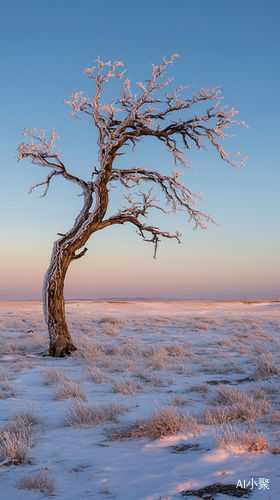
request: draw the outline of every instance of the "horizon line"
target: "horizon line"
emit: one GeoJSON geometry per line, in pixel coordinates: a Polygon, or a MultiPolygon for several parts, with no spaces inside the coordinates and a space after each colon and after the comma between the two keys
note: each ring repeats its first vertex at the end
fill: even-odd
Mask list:
{"type": "MultiPolygon", "coordinates": [[[[187,298],[149,297],[108,297],[110,298],[103,297],[98,298],[85,298],[81,299],[73,298],[65,299],[65,302],[76,301],[84,302],[95,301],[120,301],[118,302],[127,301],[193,301],[197,300],[202,301],[224,301],[257,302],[273,301],[277,302],[280,301],[280,297],[251,298],[195,298],[187,298]]],[[[0,302],[42,302],[42,299],[30,299],[16,299],[0,300],[0,302]]]]}

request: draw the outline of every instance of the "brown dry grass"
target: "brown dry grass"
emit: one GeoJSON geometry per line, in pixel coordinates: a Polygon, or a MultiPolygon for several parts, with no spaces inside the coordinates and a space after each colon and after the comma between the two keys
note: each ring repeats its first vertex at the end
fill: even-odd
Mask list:
{"type": "Polygon", "coordinates": [[[248,430],[242,430],[232,426],[230,424],[219,429],[215,429],[214,435],[216,443],[218,447],[231,450],[232,448],[245,449],[249,451],[254,451],[261,452],[269,448],[269,443],[266,437],[263,433],[258,431],[257,428],[251,426],[248,430]]]}
{"type": "Polygon", "coordinates": [[[206,383],[198,383],[195,385],[191,384],[190,389],[185,392],[193,392],[191,391],[197,392],[203,395],[205,397],[209,390],[209,385],[206,383]]]}
{"type": "Polygon", "coordinates": [[[6,399],[12,397],[16,397],[16,391],[14,387],[14,386],[11,385],[9,381],[4,380],[0,382],[0,399],[6,399]]]}
{"type": "Polygon", "coordinates": [[[142,391],[143,387],[140,383],[134,382],[132,378],[128,377],[126,378],[118,381],[114,384],[113,389],[114,392],[119,393],[125,395],[131,395],[136,393],[140,391],[142,391]]]}
{"type": "Polygon", "coordinates": [[[256,360],[255,361],[256,373],[256,377],[262,378],[269,377],[275,375],[279,375],[280,371],[280,370],[276,365],[274,356],[270,353],[263,353],[265,354],[260,354],[256,360]]]}
{"type": "Polygon", "coordinates": [[[130,410],[128,408],[124,403],[116,403],[112,402],[108,403],[103,403],[100,407],[96,404],[87,405],[81,399],[76,399],[73,403],[68,405],[64,410],[64,422],[66,426],[75,426],[73,427],[81,426],[92,427],[106,423],[117,422],[118,415],[123,415],[130,410]]]}
{"type": "Polygon", "coordinates": [[[63,371],[55,368],[50,368],[42,371],[40,375],[44,384],[48,386],[51,386],[56,384],[60,384],[67,380],[68,380],[67,375],[67,371],[63,371]]]}
{"type": "Polygon", "coordinates": [[[219,405],[223,405],[237,403],[241,403],[245,401],[248,397],[247,393],[242,393],[239,391],[234,387],[227,384],[218,384],[213,390],[212,395],[211,402],[219,405]]]}
{"type": "Polygon", "coordinates": [[[83,388],[79,383],[70,380],[66,380],[61,384],[59,384],[53,392],[53,396],[55,400],[60,400],[72,398],[78,398],[82,400],[87,400],[87,396],[86,393],[83,388]]]}
{"type": "Polygon", "coordinates": [[[36,435],[36,425],[43,422],[35,416],[33,408],[29,409],[25,408],[10,418],[4,428],[0,428],[0,461],[4,460],[8,458],[19,463],[28,463],[30,456],[31,448],[34,443],[34,438],[36,435]]]}
{"type": "Polygon", "coordinates": [[[13,352],[13,353],[17,352],[21,353],[22,352],[28,352],[28,353],[36,351],[40,349],[48,349],[48,338],[44,335],[42,335],[33,331],[29,331],[31,332],[22,335],[14,339],[10,340],[5,343],[5,352],[13,352]]]}
{"type": "Polygon", "coordinates": [[[96,368],[96,364],[94,361],[88,360],[87,363],[82,363],[83,370],[85,371],[86,377],[89,382],[100,384],[104,382],[108,382],[112,380],[112,378],[103,371],[101,371],[97,366],[96,368]]]}
{"type": "Polygon", "coordinates": [[[41,465],[39,472],[33,477],[28,474],[20,477],[19,481],[14,484],[19,489],[25,489],[39,491],[43,493],[47,496],[53,494],[56,487],[56,482],[54,478],[49,476],[49,468],[43,467],[41,465]]]}
{"type": "Polygon", "coordinates": [[[173,407],[169,408],[163,408],[154,409],[152,414],[144,419],[138,421],[135,426],[117,433],[115,437],[122,439],[126,439],[148,437],[155,439],[174,435],[180,432],[196,434],[201,432],[201,427],[198,423],[198,416],[190,416],[188,412],[184,413],[176,408],[173,407]]]}
{"type": "Polygon", "coordinates": [[[171,405],[174,406],[183,406],[187,404],[191,405],[192,403],[192,401],[188,399],[182,397],[178,395],[174,395],[173,399],[171,401],[171,405]]]}
{"type": "Polygon", "coordinates": [[[247,421],[253,419],[262,415],[266,415],[272,413],[273,409],[270,403],[265,399],[260,401],[256,401],[248,396],[247,395],[247,400],[229,406],[219,407],[212,407],[209,409],[205,408],[204,411],[203,421],[204,421],[206,425],[214,425],[225,424],[230,422],[239,420],[242,421],[247,421]]]}

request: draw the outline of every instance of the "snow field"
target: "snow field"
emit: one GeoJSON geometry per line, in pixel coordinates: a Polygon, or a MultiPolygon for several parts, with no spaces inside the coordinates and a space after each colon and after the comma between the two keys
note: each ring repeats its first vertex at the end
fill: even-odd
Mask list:
{"type": "MultiPolygon", "coordinates": [[[[269,478],[269,491],[264,492],[255,487],[250,498],[279,498],[280,490],[279,464],[280,442],[279,378],[280,370],[280,303],[192,301],[156,302],[70,301],[65,304],[70,334],[79,350],[70,358],[55,359],[47,356],[48,338],[40,302],[0,303],[0,475],[2,500],[37,499],[53,494],[58,500],[84,498],[108,498],[124,500],[152,500],[182,498],[181,491],[198,489],[215,483],[236,484],[240,480],[269,478]]],[[[215,498],[231,498],[219,493],[215,498]]]]}

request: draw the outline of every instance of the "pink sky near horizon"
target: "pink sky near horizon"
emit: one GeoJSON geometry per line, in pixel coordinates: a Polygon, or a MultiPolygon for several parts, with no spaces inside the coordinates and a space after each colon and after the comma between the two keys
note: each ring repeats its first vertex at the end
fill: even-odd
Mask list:
{"type": "MultiPolygon", "coordinates": [[[[178,244],[172,241],[162,241],[159,247],[157,260],[152,259],[153,251],[152,246],[142,242],[139,236],[132,234],[128,246],[122,245],[122,239],[108,240],[107,235],[99,235],[97,249],[94,234],[86,246],[90,249],[83,258],[71,264],[66,277],[65,286],[65,299],[79,299],[123,297],[168,298],[211,298],[216,299],[243,298],[270,298],[279,296],[279,277],[272,258],[264,267],[262,252],[252,255],[250,247],[244,250],[241,255],[228,244],[217,248],[209,246],[209,251],[206,257],[204,248],[209,232],[202,233],[200,238],[196,239],[197,232],[193,232],[190,246],[178,244]]],[[[40,299],[44,275],[47,270],[52,243],[50,242],[49,255],[46,250],[32,247],[28,249],[28,242],[20,260],[15,259],[12,252],[5,258],[5,266],[2,272],[0,288],[0,300],[40,299]]]]}

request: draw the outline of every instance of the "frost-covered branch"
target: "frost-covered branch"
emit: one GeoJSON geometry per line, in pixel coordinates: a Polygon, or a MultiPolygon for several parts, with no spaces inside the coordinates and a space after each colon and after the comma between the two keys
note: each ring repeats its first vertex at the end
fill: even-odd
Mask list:
{"type": "Polygon", "coordinates": [[[137,226],[139,234],[146,240],[154,243],[156,252],[159,236],[179,239],[178,233],[172,235],[155,227],[147,226],[140,221],[141,216],[146,218],[150,209],[156,209],[168,214],[174,214],[179,210],[186,210],[189,215],[189,221],[194,221],[194,229],[207,229],[207,222],[217,223],[213,218],[198,209],[198,201],[203,199],[200,193],[193,193],[182,183],[180,170],[172,170],[172,175],[166,176],[157,171],[136,167],[124,169],[113,168],[115,157],[125,154],[125,146],[132,145],[134,152],[139,143],[147,136],[154,137],[163,143],[172,155],[176,168],[181,166],[192,168],[186,157],[187,150],[193,145],[199,149],[207,149],[207,142],[216,149],[221,159],[236,167],[243,166],[246,157],[239,161],[235,160],[236,155],[229,155],[223,148],[221,143],[225,137],[230,137],[226,132],[230,125],[237,124],[247,127],[244,122],[238,122],[235,118],[237,111],[233,108],[228,110],[226,106],[220,106],[221,96],[219,87],[202,88],[197,92],[190,93],[190,85],[181,86],[168,93],[167,88],[173,79],[165,75],[166,68],[172,64],[179,55],[175,54],[168,59],[164,58],[160,65],[152,65],[151,79],[136,84],[140,90],[139,95],[133,93],[129,78],[124,79],[118,100],[114,98],[108,105],[101,100],[102,92],[108,90],[103,86],[112,78],[122,79],[125,71],[119,69],[124,66],[120,61],[104,63],[98,58],[94,67],[85,69],[84,73],[94,84],[95,92],[91,100],[84,96],[82,92],[70,93],[70,100],[64,102],[70,106],[72,116],[79,119],[78,114],[83,113],[90,116],[98,132],[99,158],[100,164],[99,169],[95,169],[90,180],[85,181],[67,172],[59,150],[55,150],[54,141],[59,138],[53,129],[48,141],[45,136],[45,131],[34,129],[29,131],[26,127],[24,135],[30,135],[30,144],[21,144],[18,149],[19,153],[18,159],[31,158],[33,164],[52,169],[44,182],[34,185],[29,192],[41,185],[46,186],[42,196],[46,195],[53,177],[59,175],[81,186],[84,198],[84,206],[73,227],[64,237],[65,241],[80,237],[77,248],[81,248],[91,233],[113,224],[130,222],[137,226]],[[104,219],[108,203],[108,184],[114,185],[118,181],[128,190],[149,182],[152,186],[146,193],[141,190],[133,192],[124,197],[127,203],[114,216],[104,219]],[[206,112],[199,115],[190,111],[209,101],[214,101],[206,112]],[[164,206],[153,193],[154,186],[158,186],[163,194],[164,206]],[[95,209],[91,212],[89,211],[95,194],[95,209]],[[153,236],[149,241],[144,235],[148,232],[153,236]],[[180,117],[175,116],[180,112],[180,117]]]}
{"type": "Polygon", "coordinates": [[[122,224],[129,222],[137,226],[139,231],[138,233],[145,241],[154,242],[154,259],[156,256],[160,234],[163,238],[175,238],[181,244],[180,235],[178,232],[172,234],[153,226],[148,226],[139,220],[140,216],[147,218],[149,209],[153,208],[158,209],[167,214],[175,213],[179,210],[187,210],[190,216],[189,223],[192,219],[195,223],[194,229],[202,228],[207,229],[206,221],[219,225],[212,217],[192,207],[191,205],[198,205],[197,198],[202,199],[201,193],[197,194],[193,193],[185,187],[183,183],[179,181],[179,177],[184,174],[173,170],[173,176],[171,177],[162,175],[155,171],[135,167],[129,170],[113,169],[110,182],[119,180],[124,187],[131,189],[145,182],[152,182],[159,185],[164,194],[166,201],[166,206],[170,206],[169,210],[161,206],[157,196],[152,196],[155,188],[151,188],[147,194],[141,191],[132,193],[124,197],[130,205],[124,206],[113,216],[105,220],[100,224],[99,229],[115,224],[122,224]],[[148,232],[152,234],[152,239],[147,239],[144,232],[148,232]],[[142,199],[139,201],[135,201],[135,196],[142,199]]]}
{"type": "Polygon", "coordinates": [[[53,151],[54,147],[54,143],[55,139],[59,139],[59,137],[56,133],[53,128],[47,143],[45,136],[45,130],[39,130],[35,128],[33,130],[29,130],[25,126],[25,130],[22,135],[28,135],[31,137],[30,144],[22,143],[18,148],[19,153],[20,153],[17,157],[19,162],[26,158],[32,158],[32,163],[42,166],[48,166],[47,162],[47,158],[57,159],[58,165],[60,165],[60,158],[62,158],[59,150],[53,151]]]}
{"type": "Polygon", "coordinates": [[[164,212],[167,213],[176,213],[180,205],[189,208],[189,204],[197,205],[198,203],[195,198],[203,199],[200,192],[198,195],[192,192],[184,186],[183,182],[179,182],[179,178],[184,174],[179,171],[172,170],[173,176],[165,176],[156,171],[153,171],[142,168],[136,167],[131,169],[113,169],[110,180],[111,182],[119,180],[124,187],[130,189],[145,182],[151,182],[159,185],[165,196],[167,206],[171,205],[172,209],[164,212]]]}
{"type": "Polygon", "coordinates": [[[117,150],[125,144],[131,143],[134,151],[137,143],[141,142],[144,136],[153,136],[165,143],[168,149],[173,155],[174,161],[176,166],[182,165],[187,167],[186,153],[178,146],[178,138],[182,141],[183,149],[189,149],[192,141],[198,149],[205,148],[208,140],[217,150],[221,158],[237,168],[244,165],[247,156],[240,161],[236,161],[231,158],[237,155],[228,155],[224,150],[219,142],[228,136],[224,131],[232,124],[240,124],[247,127],[243,121],[239,122],[232,118],[238,113],[234,108],[227,110],[227,106],[219,107],[221,97],[219,87],[207,88],[202,88],[196,93],[192,93],[190,97],[181,97],[181,93],[190,87],[190,85],[178,87],[170,94],[166,93],[160,98],[154,97],[154,94],[170,84],[173,79],[165,77],[165,70],[168,65],[172,65],[174,60],[179,55],[175,54],[167,61],[164,57],[162,65],[152,65],[152,78],[145,83],[136,82],[142,92],[139,97],[132,94],[130,82],[128,78],[123,83],[120,100],[112,100],[110,104],[100,104],[100,97],[103,83],[114,77],[121,79],[124,73],[115,73],[117,67],[122,66],[120,62],[110,63],[103,63],[98,59],[98,68],[96,76],[94,76],[95,67],[85,69],[86,76],[95,82],[96,92],[91,102],[79,92],[75,94],[70,93],[71,100],[65,102],[70,106],[72,115],[78,118],[76,113],[81,112],[91,115],[93,122],[99,132],[99,144],[101,148],[100,160],[104,159],[109,147],[117,150]],[[179,119],[173,122],[170,118],[175,112],[189,111],[191,107],[211,100],[219,100],[204,115],[198,116],[194,114],[186,120],[179,119]],[[116,115],[123,111],[126,116],[120,121],[116,115]],[[163,129],[162,124],[166,119],[170,122],[163,129]],[[101,74],[105,66],[109,67],[107,73],[101,74]]]}
{"type": "Polygon", "coordinates": [[[42,197],[46,196],[52,176],[60,175],[72,182],[79,184],[83,190],[87,190],[88,186],[86,182],[79,178],[67,172],[66,168],[61,159],[63,156],[61,155],[59,150],[54,151],[54,141],[60,137],[55,133],[53,128],[48,141],[46,141],[45,134],[45,130],[37,130],[36,128],[30,131],[25,127],[24,135],[30,135],[30,144],[23,143],[18,147],[19,155],[16,157],[20,163],[24,158],[31,158],[33,164],[43,167],[48,167],[53,169],[44,182],[37,184],[30,188],[29,194],[37,187],[42,185],[46,185],[46,189],[42,197]]]}
{"type": "Polygon", "coordinates": [[[113,169],[110,181],[119,180],[127,189],[131,189],[138,185],[140,185],[144,182],[151,182],[158,185],[164,194],[166,202],[165,206],[171,209],[166,209],[159,205],[157,197],[150,197],[154,188],[150,189],[148,195],[140,191],[133,194],[142,197],[142,202],[135,201],[132,194],[124,198],[129,202],[130,206],[123,207],[123,210],[119,210],[119,213],[124,215],[129,214],[136,217],[140,215],[147,217],[148,209],[153,208],[159,209],[167,214],[174,214],[179,210],[187,210],[190,217],[189,222],[193,220],[195,223],[194,230],[200,227],[205,230],[208,226],[205,222],[211,222],[218,225],[211,215],[208,215],[192,207],[192,205],[198,205],[197,199],[203,200],[202,196],[202,192],[198,194],[191,192],[179,179],[184,173],[173,170],[173,176],[165,176],[156,171],[152,171],[135,167],[136,168],[124,170],[118,169],[113,169]]]}
{"type": "Polygon", "coordinates": [[[100,230],[111,225],[119,224],[123,224],[126,222],[130,222],[138,228],[138,233],[144,241],[148,242],[152,242],[154,245],[154,253],[153,257],[156,258],[158,245],[160,241],[159,236],[170,239],[177,239],[178,243],[182,243],[180,239],[182,235],[178,232],[174,234],[164,231],[162,231],[158,228],[154,226],[149,226],[139,221],[138,216],[132,215],[128,213],[124,212],[119,212],[119,213],[104,220],[100,224],[98,230],[100,230]],[[152,237],[150,240],[145,235],[146,232],[151,233],[152,237]]]}
{"type": "MultiPolygon", "coordinates": [[[[48,142],[46,139],[44,130],[36,130],[38,129],[28,130],[25,126],[25,131],[23,135],[30,135],[30,144],[23,143],[18,147],[19,155],[16,157],[19,162],[26,158],[31,158],[33,164],[43,167],[48,167],[52,169],[50,173],[47,176],[45,181],[36,184],[29,189],[29,194],[37,187],[45,185],[45,191],[41,197],[45,197],[49,189],[51,179],[55,176],[63,176],[66,180],[78,184],[82,189],[82,194],[84,198],[84,204],[82,209],[75,221],[74,228],[74,235],[89,216],[89,210],[93,202],[92,195],[94,191],[94,186],[92,182],[87,182],[69,173],[61,159],[63,156],[61,155],[59,150],[54,151],[54,141],[60,137],[55,133],[53,127],[48,142]]],[[[69,231],[68,236],[73,234],[73,230],[69,231]]]]}

